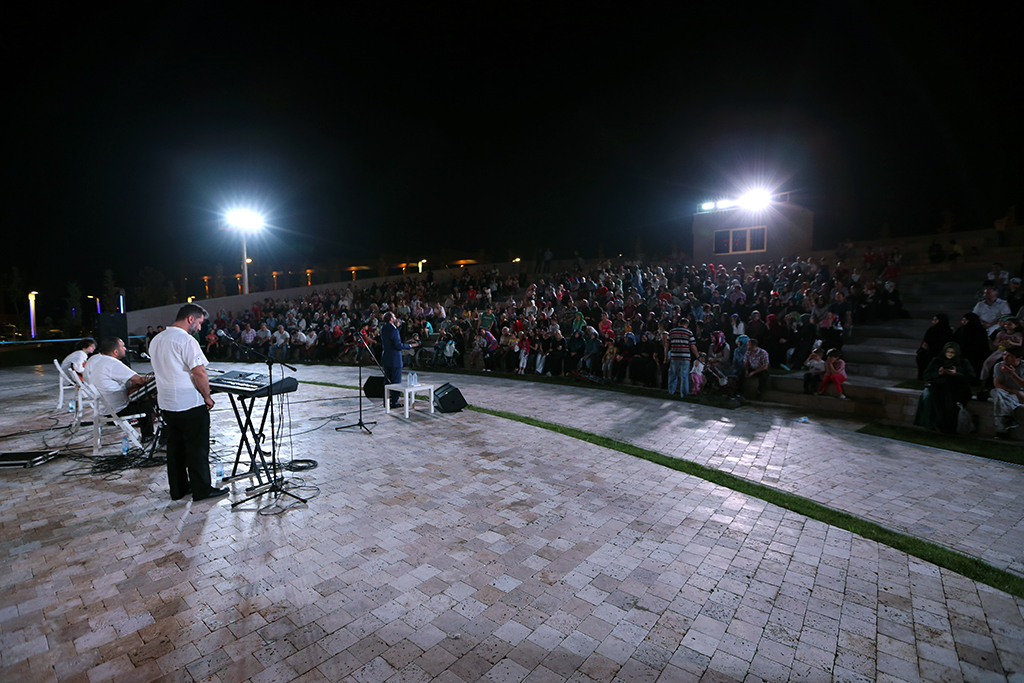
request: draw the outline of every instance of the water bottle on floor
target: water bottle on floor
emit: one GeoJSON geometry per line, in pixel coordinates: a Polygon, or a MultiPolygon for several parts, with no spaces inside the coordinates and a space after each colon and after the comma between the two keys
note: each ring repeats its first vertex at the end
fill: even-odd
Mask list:
{"type": "Polygon", "coordinates": [[[129,451],[129,441],[127,436],[124,436],[122,440],[122,455],[127,455],[129,451]]]}
{"type": "Polygon", "coordinates": [[[216,466],[217,486],[219,487],[223,484],[224,472],[224,463],[218,459],[216,466]]]}
{"type": "Polygon", "coordinates": [[[68,410],[69,413],[74,413],[75,411],[75,401],[76,400],[72,399],[69,401],[68,410]]]}

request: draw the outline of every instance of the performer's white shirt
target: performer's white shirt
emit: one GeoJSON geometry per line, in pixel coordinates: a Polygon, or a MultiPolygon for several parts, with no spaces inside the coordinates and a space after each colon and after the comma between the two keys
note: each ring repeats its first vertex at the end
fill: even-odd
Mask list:
{"type": "Polygon", "coordinates": [[[182,412],[205,404],[203,397],[195,387],[191,370],[199,365],[208,366],[208,361],[195,338],[179,327],[171,326],[152,339],[149,350],[153,370],[156,377],[158,406],[163,410],[175,412],[182,412]]]}
{"type": "Polygon", "coordinates": [[[84,367],[88,358],[88,354],[83,349],[79,349],[74,351],[65,358],[61,364],[61,368],[65,373],[70,375],[72,370],[81,374],[84,372],[84,367]]]}
{"type": "Polygon", "coordinates": [[[85,366],[84,380],[95,387],[106,400],[112,410],[117,413],[128,405],[128,399],[127,386],[129,381],[136,373],[121,361],[113,357],[102,354],[96,354],[85,366]]]}

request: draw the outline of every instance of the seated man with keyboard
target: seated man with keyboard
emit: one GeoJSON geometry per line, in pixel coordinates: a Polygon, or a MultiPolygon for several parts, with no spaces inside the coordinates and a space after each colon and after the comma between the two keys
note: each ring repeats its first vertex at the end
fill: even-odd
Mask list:
{"type": "Polygon", "coordinates": [[[144,394],[136,398],[133,393],[151,381],[154,377],[138,375],[122,362],[126,354],[125,343],[119,338],[111,337],[101,340],[99,347],[99,353],[90,358],[85,367],[84,380],[98,390],[112,410],[120,416],[144,413],[145,417],[141,422],[140,427],[143,440],[149,440],[153,435],[153,421],[154,405],[152,399],[144,394]]]}

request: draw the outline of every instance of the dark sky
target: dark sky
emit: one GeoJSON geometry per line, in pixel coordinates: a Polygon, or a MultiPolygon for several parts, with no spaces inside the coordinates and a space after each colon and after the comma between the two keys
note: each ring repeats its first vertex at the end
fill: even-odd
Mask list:
{"type": "Polygon", "coordinates": [[[47,6],[45,14],[8,20],[7,121],[4,130],[4,242],[0,266],[19,265],[31,287],[62,297],[67,277],[97,288],[103,267],[113,268],[120,284],[130,284],[144,265],[172,274],[186,266],[238,268],[239,239],[217,228],[221,209],[255,201],[268,212],[273,229],[249,248],[258,265],[372,264],[383,251],[393,260],[416,259],[446,248],[472,256],[482,249],[500,259],[550,244],[558,255],[627,252],[639,235],[650,251],[677,242],[697,202],[730,193],[760,178],[816,210],[820,241],[871,235],[885,221],[897,233],[933,231],[946,207],[954,211],[959,228],[989,225],[1022,195],[1021,86],[1010,16],[952,14],[846,3],[742,13],[736,8],[606,17],[447,13],[358,15],[339,10],[297,12],[266,4],[218,10],[205,3],[182,3],[158,14],[93,9],[76,17],[47,6]]]}

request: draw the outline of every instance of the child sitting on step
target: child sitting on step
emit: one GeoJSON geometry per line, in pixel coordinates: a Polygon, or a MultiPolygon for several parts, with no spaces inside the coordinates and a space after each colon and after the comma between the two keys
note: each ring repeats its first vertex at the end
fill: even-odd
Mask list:
{"type": "Polygon", "coordinates": [[[828,351],[825,361],[825,372],[818,395],[823,394],[828,384],[832,382],[836,386],[840,399],[847,399],[843,391],[842,386],[846,379],[845,363],[842,359],[840,350],[837,348],[833,348],[828,351]]]}
{"type": "Polygon", "coordinates": [[[809,371],[804,374],[804,394],[810,394],[814,393],[816,387],[820,385],[825,373],[825,362],[822,356],[822,351],[820,347],[816,347],[811,352],[804,364],[809,371]]]}

